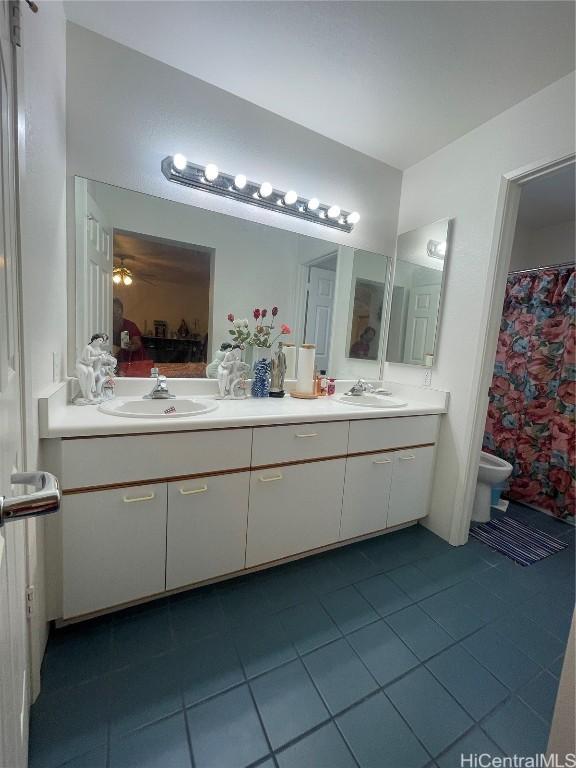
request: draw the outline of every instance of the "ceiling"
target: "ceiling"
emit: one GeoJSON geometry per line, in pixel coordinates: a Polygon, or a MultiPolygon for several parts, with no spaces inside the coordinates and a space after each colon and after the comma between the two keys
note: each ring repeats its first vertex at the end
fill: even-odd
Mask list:
{"type": "Polygon", "coordinates": [[[528,183],[522,190],[518,215],[518,227],[533,230],[574,221],[576,205],[575,184],[575,165],[571,163],[558,171],[539,177],[528,183]]]}
{"type": "Polygon", "coordinates": [[[69,0],[64,3],[68,19],[228,91],[343,144],[403,170],[563,76],[574,69],[574,2],[512,0],[452,1],[346,2],[239,1],[107,0],[69,0]]]}
{"type": "Polygon", "coordinates": [[[203,282],[208,283],[210,279],[210,253],[206,250],[197,249],[143,235],[115,230],[113,241],[114,264],[119,264],[121,259],[124,259],[125,266],[133,270],[135,284],[138,278],[153,283],[162,282],[178,283],[203,282]]]}

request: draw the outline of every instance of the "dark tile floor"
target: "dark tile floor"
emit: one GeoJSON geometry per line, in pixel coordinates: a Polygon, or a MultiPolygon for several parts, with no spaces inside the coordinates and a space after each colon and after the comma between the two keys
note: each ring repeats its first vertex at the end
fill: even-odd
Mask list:
{"type": "Polygon", "coordinates": [[[418,526],[258,574],[188,593],[52,633],[44,665],[42,694],[32,710],[30,748],[31,768],[337,768],[452,768],[460,765],[460,753],[531,754],[545,749],[574,601],[574,529],[524,507],[511,505],[510,513],[570,542],[569,549],[524,569],[476,541],[455,549],[418,526]]]}

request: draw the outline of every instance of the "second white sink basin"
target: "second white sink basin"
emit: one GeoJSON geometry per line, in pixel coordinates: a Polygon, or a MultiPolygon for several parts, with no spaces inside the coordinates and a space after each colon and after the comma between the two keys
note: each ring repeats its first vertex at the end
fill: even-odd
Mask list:
{"type": "Polygon", "coordinates": [[[130,399],[116,398],[100,404],[99,410],[110,415],[133,418],[155,418],[168,419],[189,417],[209,412],[218,408],[218,403],[213,401],[202,401],[189,398],[157,399],[130,399]]]}
{"type": "Polygon", "coordinates": [[[380,395],[367,393],[358,396],[348,395],[342,395],[337,398],[340,402],[349,405],[349,404],[358,406],[385,409],[402,407],[407,405],[407,401],[387,395],[380,395]]]}

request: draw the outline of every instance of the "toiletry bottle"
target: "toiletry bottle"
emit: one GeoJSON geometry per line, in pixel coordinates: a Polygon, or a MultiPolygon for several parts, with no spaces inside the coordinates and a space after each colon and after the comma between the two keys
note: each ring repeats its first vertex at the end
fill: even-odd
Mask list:
{"type": "Polygon", "coordinates": [[[326,396],[328,393],[328,379],[326,374],[326,370],[320,370],[320,390],[319,394],[322,396],[326,396]]]}
{"type": "Polygon", "coordinates": [[[122,331],[121,332],[120,337],[121,341],[120,345],[122,349],[129,349],[130,345],[130,339],[129,332],[126,330],[122,331]]]}
{"type": "Polygon", "coordinates": [[[321,379],[320,375],[317,370],[315,370],[314,377],[314,393],[317,397],[321,395],[321,379]]]}
{"type": "Polygon", "coordinates": [[[336,390],[335,379],[333,378],[329,378],[328,381],[328,389],[327,393],[329,396],[334,395],[336,390]]]}

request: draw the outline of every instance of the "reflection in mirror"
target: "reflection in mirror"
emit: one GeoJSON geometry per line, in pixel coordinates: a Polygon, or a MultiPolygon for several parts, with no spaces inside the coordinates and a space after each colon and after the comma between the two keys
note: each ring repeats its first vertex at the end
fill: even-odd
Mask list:
{"type": "Polygon", "coordinates": [[[388,265],[388,259],[384,259],[381,255],[359,250],[355,250],[354,259],[351,301],[352,305],[348,337],[348,357],[360,360],[376,361],[380,359],[380,350],[382,339],[382,326],[388,265]]]}
{"type": "Polygon", "coordinates": [[[449,256],[450,220],[445,219],[400,235],[397,244],[397,256],[392,294],[386,360],[391,362],[432,367],[434,360],[445,268],[449,256]]]}
{"type": "MultiPolygon", "coordinates": [[[[75,178],[76,235],[76,296],[75,345],[78,353],[96,331],[109,334],[119,363],[119,376],[149,376],[152,366],[165,376],[203,378],[222,345],[231,342],[229,314],[238,319],[246,318],[253,327],[253,310],[279,308],[275,322],[277,331],[285,323],[293,331],[281,341],[290,344],[312,343],[316,345],[316,367],[337,378],[378,377],[381,355],[382,305],[389,259],[337,244],[89,180],[75,178]]],[[[252,361],[251,349],[242,352],[247,363],[252,361]]]]}

